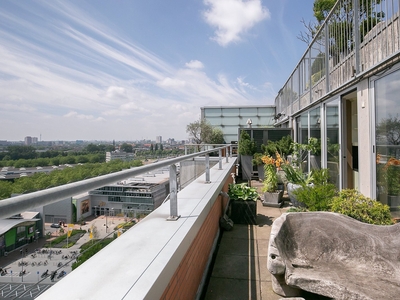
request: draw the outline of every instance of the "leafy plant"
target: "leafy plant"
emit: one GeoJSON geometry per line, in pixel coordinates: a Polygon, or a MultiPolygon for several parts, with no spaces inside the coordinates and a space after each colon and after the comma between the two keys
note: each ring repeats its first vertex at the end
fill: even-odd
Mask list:
{"type": "Polygon", "coordinates": [[[296,184],[302,185],[306,185],[312,182],[313,180],[313,171],[308,173],[309,174],[303,174],[303,173],[299,168],[295,167],[290,164],[282,164],[281,168],[285,173],[286,180],[291,183],[296,184]]]}
{"type": "Polygon", "coordinates": [[[228,193],[229,197],[233,200],[256,201],[258,197],[257,189],[248,186],[247,183],[242,183],[240,184],[230,184],[229,186],[228,193]]]}
{"type": "Polygon", "coordinates": [[[293,141],[291,137],[292,136],[285,136],[280,139],[282,140],[274,141],[268,140],[266,145],[261,145],[261,147],[262,151],[268,155],[272,156],[278,153],[283,157],[287,157],[288,155],[292,154],[293,150],[293,141]]]}
{"type": "Polygon", "coordinates": [[[263,182],[262,192],[269,192],[271,193],[276,191],[278,186],[278,178],[275,166],[272,164],[267,164],[264,166],[265,174],[265,178],[263,182]]]}
{"type": "Polygon", "coordinates": [[[313,170],[313,181],[314,185],[324,185],[328,183],[329,175],[329,170],[327,169],[315,169],[317,170],[313,170]]]}
{"type": "Polygon", "coordinates": [[[286,211],[289,212],[307,212],[307,209],[304,207],[291,207],[286,211]]]}
{"type": "Polygon", "coordinates": [[[280,168],[281,166],[284,162],[279,153],[275,152],[276,158],[271,157],[270,155],[266,155],[262,157],[262,160],[265,165],[264,167],[265,173],[265,178],[263,182],[263,186],[262,191],[265,192],[269,192],[271,193],[276,191],[278,186],[278,179],[277,168],[280,168]]]}
{"type": "Polygon", "coordinates": [[[254,140],[251,139],[249,134],[246,131],[242,130],[241,132],[239,141],[238,146],[238,153],[242,155],[249,155],[253,156],[256,151],[256,145],[254,141],[254,140]]]}
{"type": "Polygon", "coordinates": [[[346,189],[339,192],[338,196],[333,198],[331,204],[331,211],[343,214],[365,223],[373,224],[378,225],[390,225],[394,223],[391,217],[390,210],[389,206],[388,206],[370,198],[366,197],[357,191],[352,189],[346,189]]]}
{"type": "Polygon", "coordinates": [[[293,191],[294,195],[295,195],[297,200],[305,205],[309,211],[329,211],[331,202],[336,195],[337,191],[336,186],[332,184],[327,184],[317,185],[306,185],[293,191]]]}
{"type": "Polygon", "coordinates": [[[262,160],[263,154],[261,153],[256,153],[253,155],[253,159],[252,162],[254,166],[257,166],[262,165],[265,163],[262,160]]]}

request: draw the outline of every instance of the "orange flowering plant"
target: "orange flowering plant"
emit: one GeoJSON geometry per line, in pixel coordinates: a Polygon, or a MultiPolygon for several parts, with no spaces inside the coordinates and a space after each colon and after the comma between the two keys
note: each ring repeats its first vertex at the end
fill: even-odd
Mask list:
{"type": "Polygon", "coordinates": [[[278,169],[285,163],[281,156],[276,151],[276,158],[271,157],[273,156],[268,155],[264,155],[262,158],[264,165],[265,174],[265,178],[263,182],[263,186],[262,191],[265,192],[271,192],[271,193],[276,191],[278,186],[278,180],[277,169],[278,169]]]}

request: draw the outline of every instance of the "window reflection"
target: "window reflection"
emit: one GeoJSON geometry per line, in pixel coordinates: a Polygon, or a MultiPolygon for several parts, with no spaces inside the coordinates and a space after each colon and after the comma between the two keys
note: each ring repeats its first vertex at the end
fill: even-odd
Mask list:
{"type": "Polygon", "coordinates": [[[400,102],[398,97],[400,90],[400,70],[375,81],[375,98],[376,126],[375,130],[376,138],[376,185],[377,197],[381,202],[390,206],[392,210],[398,210],[400,205],[400,110],[399,106],[400,102]]]}
{"type": "Polygon", "coordinates": [[[325,147],[326,151],[327,163],[327,167],[329,171],[329,178],[330,182],[336,185],[339,190],[340,186],[340,175],[339,152],[340,148],[339,139],[339,101],[335,100],[330,102],[326,104],[326,126],[327,138],[325,147]]]}

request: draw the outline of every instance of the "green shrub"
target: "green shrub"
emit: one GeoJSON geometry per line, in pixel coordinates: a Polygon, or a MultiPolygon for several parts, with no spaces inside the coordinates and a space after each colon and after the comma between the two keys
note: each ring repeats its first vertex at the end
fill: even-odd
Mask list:
{"type": "Polygon", "coordinates": [[[304,207],[291,207],[286,211],[289,212],[307,212],[307,209],[304,207]]]}
{"type": "Polygon", "coordinates": [[[331,202],[336,195],[337,190],[335,185],[331,184],[322,184],[318,185],[306,185],[301,187],[297,189],[293,192],[296,197],[297,201],[301,202],[305,204],[309,211],[329,211],[331,202]]]}
{"type": "Polygon", "coordinates": [[[389,225],[393,224],[390,212],[389,206],[383,204],[377,201],[364,196],[356,190],[346,189],[339,192],[338,196],[333,198],[331,205],[331,211],[343,214],[365,223],[373,224],[378,225],[389,225]]]}

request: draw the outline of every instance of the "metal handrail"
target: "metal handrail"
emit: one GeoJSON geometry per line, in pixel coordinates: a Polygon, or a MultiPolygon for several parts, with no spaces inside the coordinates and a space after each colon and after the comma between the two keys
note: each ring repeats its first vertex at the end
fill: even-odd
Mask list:
{"type": "Polygon", "coordinates": [[[151,164],[96,177],[55,187],[50,188],[43,190],[17,196],[6,199],[0,201],[0,218],[6,218],[22,212],[57,202],[73,196],[111,184],[125,179],[129,177],[136,176],[144,173],[149,172],[165,167],[174,165],[177,163],[200,156],[206,156],[210,153],[216,152],[224,148],[231,151],[231,145],[224,145],[226,146],[213,149],[161,161],[151,164]]]}

